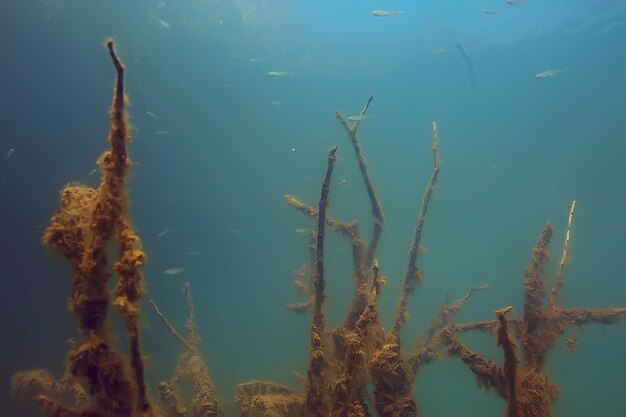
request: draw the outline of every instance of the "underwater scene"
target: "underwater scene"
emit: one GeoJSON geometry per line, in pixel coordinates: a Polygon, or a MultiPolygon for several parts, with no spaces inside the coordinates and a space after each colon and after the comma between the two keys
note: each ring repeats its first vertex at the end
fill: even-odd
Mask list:
{"type": "Polygon", "coordinates": [[[0,4],[0,323],[0,416],[13,417],[553,417],[626,416],[626,55],[626,3],[622,0],[339,0],[3,0],[0,4]]]}

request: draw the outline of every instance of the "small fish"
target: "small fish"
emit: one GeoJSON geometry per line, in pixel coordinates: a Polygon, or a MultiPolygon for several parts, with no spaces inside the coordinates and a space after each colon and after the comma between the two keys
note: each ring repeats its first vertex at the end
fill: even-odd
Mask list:
{"type": "Polygon", "coordinates": [[[375,10],[370,13],[374,16],[381,17],[386,17],[396,15],[400,15],[405,13],[404,11],[390,10],[375,10]]]}
{"type": "Polygon", "coordinates": [[[165,228],[165,229],[160,232],[156,235],[158,238],[162,237],[169,233],[172,230],[168,227],[165,228]]]}
{"type": "Polygon", "coordinates": [[[171,268],[163,271],[163,274],[168,275],[178,275],[184,272],[186,270],[183,268],[171,268]]]}
{"type": "Polygon", "coordinates": [[[10,159],[12,155],[13,155],[15,150],[13,149],[15,148],[11,148],[7,153],[4,159],[6,160],[10,159]]]}
{"type": "Polygon", "coordinates": [[[565,69],[557,69],[555,70],[549,70],[543,71],[534,75],[535,80],[536,79],[545,79],[553,77],[565,71],[565,69]]]}
{"type": "Polygon", "coordinates": [[[443,54],[447,52],[447,48],[439,48],[437,49],[432,51],[432,55],[439,55],[443,54]]]}
{"type": "Polygon", "coordinates": [[[159,116],[153,112],[149,110],[148,109],[145,113],[149,116],[156,120],[160,120],[159,116]]]}
{"type": "Polygon", "coordinates": [[[360,122],[371,118],[373,116],[363,114],[359,114],[357,115],[353,115],[348,117],[348,120],[356,122],[360,122]]]}
{"type": "Polygon", "coordinates": [[[347,179],[343,178],[339,180],[336,184],[337,187],[341,186],[347,183],[347,179]]]}
{"type": "Polygon", "coordinates": [[[502,169],[501,166],[500,166],[496,164],[490,164],[489,166],[493,169],[497,170],[501,170],[502,169]]]}
{"type": "Polygon", "coordinates": [[[482,10],[482,13],[490,15],[497,14],[502,12],[502,10],[498,8],[487,8],[482,10]]]}
{"type": "Polygon", "coordinates": [[[153,16],[153,19],[164,29],[171,29],[171,24],[155,16],[153,16]]]}
{"type": "Polygon", "coordinates": [[[272,77],[281,77],[290,76],[294,74],[293,72],[287,71],[268,71],[266,74],[267,76],[272,77]]]}
{"type": "Polygon", "coordinates": [[[264,61],[264,58],[258,57],[254,57],[256,58],[251,58],[247,61],[251,63],[252,63],[264,61]]]}
{"type": "Polygon", "coordinates": [[[93,170],[89,172],[88,176],[91,176],[97,173],[98,170],[95,167],[93,170]]]}
{"type": "Polygon", "coordinates": [[[518,5],[523,3],[525,1],[523,0],[506,0],[506,3],[510,5],[518,5]]]}
{"type": "Polygon", "coordinates": [[[171,131],[165,130],[159,130],[154,132],[156,133],[154,134],[159,135],[167,135],[171,134],[171,131]]]}
{"type": "Polygon", "coordinates": [[[275,106],[282,106],[284,103],[280,101],[271,101],[270,103],[275,106]]]}
{"type": "Polygon", "coordinates": [[[312,232],[312,229],[308,228],[298,228],[293,231],[297,234],[307,234],[312,232]]]}

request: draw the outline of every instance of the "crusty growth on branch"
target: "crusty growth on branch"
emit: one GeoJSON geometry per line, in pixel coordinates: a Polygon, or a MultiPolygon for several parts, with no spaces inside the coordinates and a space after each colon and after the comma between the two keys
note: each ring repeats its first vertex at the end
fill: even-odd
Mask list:
{"type": "Polygon", "coordinates": [[[271,382],[254,380],[239,385],[235,398],[235,405],[243,417],[277,417],[302,416],[305,403],[304,397],[284,386],[271,382]]]}
{"type": "Polygon", "coordinates": [[[514,309],[510,306],[505,308],[497,310],[495,313],[500,324],[497,333],[497,344],[503,350],[504,356],[504,361],[503,372],[508,390],[507,416],[512,417],[519,417],[516,389],[516,383],[517,365],[518,361],[516,353],[516,345],[509,335],[507,319],[505,315],[514,309]]]}
{"type": "MultiPolygon", "coordinates": [[[[352,124],[340,111],[336,111],[336,117],[346,132],[347,138],[353,147],[359,168],[367,193],[373,218],[372,234],[368,243],[361,240],[357,221],[350,222],[357,234],[351,238],[353,263],[354,298],[349,311],[342,324],[332,333],[335,344],[335,354],[337,358],[341,358],[345,355],[346,343],[345,338],[348,332],[352,331],[359,317],[368,303],[368,294],[367,287],[368,273],[371,268],[372,264],[384,226],[384,215],[381,202],[377,195],[372,179],[357,137],[357,132],[361,122],[358,120],[352,124]]],[[[359,115],[364,116],[375,97],[371,94],[359,115]]]]}
{"type": "Polygon", "coordinates": [[[77,319],[80,331],[84,337],[83,341],[71,349],[68,355],[68,369],[70,374],[85,381],[94,400],[87,406],[76,408],[65,406],[47,393],[38,394],[35,398],[45,411],[55,416],[125,417],[157,416],[148,399],[145,386],[142,355],[139,346],[138,320],[140,311],[139,303],[144,291],[143,279],[140,269],[146,262],[146,256],[128,218],[128,199],[126,193],[127,176],[131,163],[128,157],[126,145],[131,139],[126,110],[127,99],[124,92],[124,66],[115,51],[113,41],[109,39],[106,44],[117,73],[112,106],[110,113],[111,127],[109,135],[110,150],[104,153],[98,161],[102,172],[102,181],[97,190],[75,184],[68,185],[61,193],[61,209],[55,213],[42,239],[45,244],[64,256],[72,267],[72,291],[68,306],[77,319]],[[113,292],[113,302],[122,316],[128,335],[130,370],[124,357],[114,346],[107,321],[110,299],[108,284],[111,276],[107,250],[114,237],[117,242],[117,260],[112,264],[118,278],[113,292]]]}
{"type": "Polygon", "coordinates": [[[391,335],[396,338],[399,338],[399,333],[406,320],[406,313],[408,298],[414,293],[416,284],[422,284],[423,280],[421,273],[417,267],[417,262],[424,224],[432,195],[438,178],[440,165],[439,156],[439,149],[437,125],[433,121],[433,144],[432,148],[434,163],[433,173],[424,194],[420,212],[418,217],[414,235],[414,239],[409,250],[409,259],[401,294],[400,303],[397,309],[391,335]]]}
{"type": "MultiPolygon", "coordinates": [[[[353,259],[354,269],[357,270],[361,267],[362,257],[362,248],[367,244],[361,239],[358,221],[355,220],[349,223],[338,221],[327,215],[326,218],[326,224],[331,227],[331,229],[337,232],[350,241],[353,252],[353,259]]],[[[318,212],[317,210],[299,201],[295,196],[288,194],[282,196],[288,204],[312,218],[316,220],[318,212]]]]}
{"type": "Polygon", "coordinates": [[[35,397],[41,395],[58,400],[67,395],[71,396],[73,400],[73,406],[79,406],[88,402],[88,396],[84,389],[71,375],[67,370],[60,380],[56,380],[48,371],[37,369],[38,370],[19,371],[12,375],[11,380],[11,389],[13,397],[23,399],[30,399],[35,397]]]}
{"type": "MultiPolygon", "coordinates": [[[[323,404],[320,408],[324,412],[329,409],[333,417],[371,416],[365,400],[368,373],[374,385],[376,410],[379,416],[417,416],[417,406],[412,396],[414,375],[421,366],[437,358],[444,327],[449,324],[453,315],[458,313],[472,293],[485,288],[476,286],[463,298],[452,304],[444,306],[429,328],[427,334],[416,346],[413,353],[407,358],[402,358],[399,331],[404,319],[395,326],[395,330],[386,335],[380,325],[376,303],[383,279],[376,263],[374,268],[372,289],[368,290],[369,270],[373,261],[384,222],[382,209],[356,135],[360,121],[353,122],[338,111],[336,116],[346,131],[354,149],[370,202],[374,222],[372,238],[367,243],[361,240],[357,222],[343,223],[325,216],[325,223],[348,239],[352,246],[353,272],[355,295],[349,311],[342,324],[333,331],[334,348],[332,358],[327,361],[325,384],[330,387],[330,405],[323,404]]],[[[439,173],[438,138],[436,123],[433,123],[433,151],[435,164],[433,175],[425,192],[413,242],[408,269],[412,278],[404,287],[398,317],[406,317],[406,303],[418,276],[416,264],[419,245],[428,208],[439,173]]],[[[291,195],[285,195],[286,201],[293,207],[321,223],[319,211],[301,202],[291,195]]],[[[287,306],[294,311],[303,312],[307,310],[307,302],[287,306]]],[[[373,98],[371,96],[360,114],[365,114],[373,98]]],[[[307,287],[296,279],[296,286],[301,289],[307,287]]],[[[322,340],[322,333],[315,333],[322,340]]],[[[311,395],[310,385],[307,395],[311,395]]]]}
{"type": "Polygon", "coordinates": [[[171,417],[224,417],[224,413],[219,403],[212,379],[200,351],[200,344],[201,340],[198,334],[191,294],[191,285],[187,282],[183,287],[183,291],[188,311],[188,317],[185,327],[189,336],[185,339],[174,327],[160,310],[154,300],[149,300],[156,314],[164,324],[167,330],[185,349],[179,356],[173,376],[170,380],[161,382],[159,386],[159,391],[166,416],[171,417]],[[186,379],[190,381],[192,386],[191,404],[187,406],[182,406],[181,391],[181,382],[186,379]]]}
{"type": "MultiPolygon", "coordinates": [[[[345,334],[353,328],[359,316],[367,304],[367,285],[368,273],[384,224],[384,217],[381,205],[376,193],[356,135],[360,121],[352,123],[341,112],[337,111],[336,116],[346,131],[348,139],[353,146],[369,199],[374,220],[372,236],[369,243],[362,240],[359,228],[359,223],[355,220],[349,223],[341,222],[326,215],[326,224],[349,240],[352,248],[353,270],[353,276],[355,283],[355,296],[349,312],[345,319],[343,324],[334,331],[333,336],[335,343],[336,357],[342,357],[345,349],[345,334]],[[367,248],[364,255],[363,248],[367,248]]],[[[288,204],[312,218],[317,218],[317,210],[299,201],[295,196],[289,194],[284,196],[288,204]]],[[[365,105],[359,114],[365,115],[374,97],[370,95],[365,105]]],[[[292,309],[299,312],[304,311],[306,307],[302,304],[293,304],[292,309]]]]}
{"type": "MultiPolygon", "coordinates": [[[[506,417],[551,417],[554,402],[558,399],[559,387],[549,382],[545,372],[547,353],[565,332],[568,324],[580,326],[592,322],[607,324],[615,323],[626,314],[626,308],[562,308],[558,299],[559,292],[564,283],[563,269],[567,260],[575,202],[570,208],[562,254],[549,296],[547,305],[544,306],[546,282],[542,275],[548,256],[548,247],[553,231],[552,223],[547,222],[532,251],[531,261],[524,272],[524,303],[523,318],[510,321],[515,324],[517,335],[521,343],[523,356],[521,363],[517,358],[516,345],[510,335],[509,322],[506,315],[512,308],[497,310],[497,342],[504,354],[504,366],[500,367],[494,362],[479,353],[470,351],[454,333],[459,331],[493,329],[491,322],[474,323],[467,325],[451,325],[446,328],[444,339],[450,353],[459,356],[470,368],[485,389],[494,388],[507,403],[506,417]]],[[[575,338],[570,337],[565,339],[567,350],[572,353],[578,343],[575,338]]]]}
{"type": "Polygon", "coordinates": [[[377,333],[378,337],[370,361],[370,372],[375,388],[376,406],[379,416],[419,416],[417,405],[412,397],[413,384],[414,378],[421,367],[439,358],[439,347],[446,338],[452,325],[452,318],[461,311],[467,301],[474,293],[485,290],[488,286],[477,286],[472,288],[461,298],[448,305],[447,296],[446,302],[441,308],[438,314],[430,323],[425,334],[419,337],[412,351],[405,357],[401,353],[400,345],[396,343],[390,343],[381,332],[377,333]]]}
{"type": "Polygon", "coordinates": [[[452,324],[453,317],[459,313],[473,294],[488,289],[487,285],[480,285],[471,288],[463,297],[449,304],[447,294],[445,301],[438,314],[430,323],[424,336],[419,339],[412,351],[408,356],[407,361],[415,374],[421,366],[429,363],[439,358],[439,347],[441,346],[443,333],[445,328],[452,324]]]}
{"type": "MultiPolygon", "coordinates": [[[[348,134],[348,139],[353,146],[361,174],[365,184],[371,207],[371,211],[374,218],[374,222],[372,236],[368,245],[365,257],[363,261],[365,269],[369,269],[379,242],[380,236],[384,227],[384,214],[379,200],[376,193],[363,155],[356,135],[361,122],[357,121],[351,125],[346,117],[341,112],[337,111],[336,116],[348,134]]],[[[365,115],[374,97],[374,95],[369,96],[366,104],[359,114],[365,115]]]]}
{"type": "MultiPolygon", "coordinates": [[[[292,273],[294,277],[293,285],[297,292],[308,295],[307,300],[297,303],[287,304],[286,308],[296,313],[303,314],[311,309],[313,305],[315,296],[315,292],[311,284],[315,277],[315,265],[311,270],[307,275],[308,268],[308,264],[304,264],[292,273]],[[305,282],[305,277],[309,275],[309,283],[305,282]]],[[[316,250],[315,245],[315,233],[310,233],[309,236],[310,241],[309,244],[309,262],[311,266],[315,264],[316,250]]]]}
{"type": "Polygon", "coordinates": [[[414,239],[409,250],[409,261],[393,325],[391,331],[378,340],[371,361],[371,374],[375,388],[375,398],[376,408],[380,416],[395,416],[410,417],[418,415],[417,405],[413,397],[414,369],[416,361],[411,364],[402,357],[401,350],[400,330],[406,322],[408,298],[414,293],[415,284],[421,283],[421,276],[416,265],[424,224],[429,205],[439,175],[439,154],[437,125],[433,121],[433,145],[434,167],[432,175],[423,197],[421,209],[418,216],[414,239]]]}
{"type": "Polygon", "coordinates": [[[559,294],[564,285],[564,268],[568,260],[568,256],[571,233],[572,223],[576,202],[577,201],[572,201],[570,207],[563,247],[562,255],[558,264],[557,272],[553,282],[552,288],[550,292],[550,305],[557,307],[559,302],[559,294]]]}
{"type": "Polygon", "coordinates": [[[328,364],[325,355],[325,341],[326,337],[325,320],[322,310],[324,299],[325,280],[324,271],[324,243],[326,219],[326,212],[330,187],[330,182],[336,158],[337,146],[329,150],[327,170],[322,185],[318,213],[318,222],[316,234],[315,267],[315,274],[313,282],[314,297],[313,302],[313,320],[311,330],[309,365],[307,376],[306,416],[315,417],[327,417],[329,411],[327,377],[328,364]]]}
{"type": "Polygon", "coordinates": [[[365,399],[366,395],[365,391],[367,372],[367,358],[370,353],[370,347],[368,343],[372,338],[371,332],[379,330],[379,322],[377,306],[377,302],[382,285],[387,281],[380,273],[378,262],[374,259],[373,266],[374,275],[371,291],[369,295],[368,304],[357,321],[353,330],[346,335],[346,342],[344,358],[339,358],[337,376],[332,385],[332,404],[331,417],[352,417],[369,415],[365,399]]]}

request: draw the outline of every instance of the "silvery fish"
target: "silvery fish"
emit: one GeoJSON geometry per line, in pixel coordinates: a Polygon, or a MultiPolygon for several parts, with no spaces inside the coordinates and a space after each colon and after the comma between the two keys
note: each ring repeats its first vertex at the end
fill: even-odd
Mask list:
{"type": "Polygon", "coordinates": [[[176,275],[180,274],[186,270],[183,268],[171,268],[163,271],[164,274],[167,275],[176,275]]]}
{"type": "Polygon", "coordinates": [[[506,4],[507,3],[510,5],[518,5],[522,3],[523,3],[524,0],[506,0],[506,4]]]}
{"type": "Polygon", "coordinates": [[[153,112],[149,110],[148,109],[145,113],[149,116],[156,120],[159,120],[159,116],[157,115],[153,112]]]}
{"type": "Polygon", "coordinates": [[[363,114],[359,114],[357,115],[353,115],[348,117],[348,120],[356,122],[360,122],[368,119],[372,117],[372,116],[367,115],[363,114]]]}
{"type": "Polygon", "coordinates": [[[403,14],[405,13],[404,11],[390,10],[375,10],[370,13],[374,16],[380,17],[384,17],[403,14]]]}
{"type": "Polygon", "coordinates": [[[168,227],[166,227],[166,228],[157,234],[156,236],[160,238],[161,237],[165,236],[166,234],[170,232],[170,228],[168,227]]]}
{"type": "Polygon", "coordinates": [[[536,79],[544,79],[553,77],[565,71],[565,69],[558,69],[556,70],[548,70],[535,74],[534,77],[536,79]]]}
{"type": "Polygon", "coordinates": [[[152,18],[158,23],[161,28],[166,29],[171,29],[171,25],[170,23],[165,21],[154,15],[151,15],[152,18]]]}
{"type": "Polygon", "coordinates": [[[273,77],[281,77],[293,75],[293,72],[287,71],[269,71],[265,74],[268,76],[273,77]]]}
{"type": "Polygon", "coordinates": [[[297,234],[306,234],[312,232],[312,229],[308,228],[298,228],[293,231],[297,234]]]}
{"type": "Polygon", "coordinates": [[[497,14],[502,12],[502,10],[498,8],[487,8],[482,10],[482,12],[485,14],[497,14]]]}

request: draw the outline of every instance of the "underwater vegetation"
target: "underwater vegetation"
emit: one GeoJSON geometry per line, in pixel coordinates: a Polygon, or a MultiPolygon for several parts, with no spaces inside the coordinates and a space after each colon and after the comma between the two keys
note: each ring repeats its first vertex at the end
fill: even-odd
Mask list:
{"type": "Polygon", "coordinates": [[[200,338],[198,334],[191,294],[191,285],[187,282],[183,288],[189,315],[185,327],[189,335],[185,338],[181,335],[160,310],[154,300],[150,300],[150,304],[169,332],[185,348],[179,356],[173,376],[169,381],[161,382],[158,388],[162,401],[162,405],[167,416],[216,416],[223,417],[224,413],[219,405],[213,382],[200,351],[200,338]],[[181,381],[189,379],[193,387],[191,406],[181,406],[181,381]]]}
{"type": "MultiPolygon", "coordinates": [[[[309,263],[294,272],[296,289],[308,297],[305,301],[287,305],[288,309],[301,314],[311,311],[310,349],[303,393],[273,382],[255,380],[239,384],[234,403],[243,417],[416,417],[422,414],[414,397],[416,376],[421,367],[440,358],[443,351],[460,358],[474,373],[481,388],[495,391],[506,403],[505,417],[550,417],[560,389],[550,381],[546,364],[548,351],[555,346],[569,325],[581,326],[592,323],[615,324],[626,314],[626,308],[572,308],[564,306],[559,293],[564,285],[575,203],[571,203],[562,255],[548,293],[544,271],[554,226],[547,222],[531,252],[531,260],[524,272],[524,303],[521,317],[511,317],[512,306],[495,310],[496,320],[457,324],[453,320],[473,294],[487,288],[479,285],[469,289],[464,297],[452,302],[447,300],[416,342],[410,347],[399,335],[408,322],[407,302],[424,280],[418,265],[421,240],[440,171],[438,129],[433,121],[433,171],[423,195],[392,327],[385,331],[380,321],[377,302],[387,280],[375,256],[386,219],[358,139],[358,131],[372,100],[371,95],[358,117],[347,117],[339,111],[335,114],[353,148],[370,203],[373,224],[371,237],[364,239],[358,222],[335,219],[328,212],[328,201],[338,147],[330,148],[317,207],[309,205],[290,194],[283,197],[289,205],[317,221],[317,229],[309,232],[309,263]],[[351,246],[354,292],[352,303],[342,323],[333,330],[327,324],[324,309],[326,300],[325,239],[327,229],[344,237],[351,246]],[[494,335],[504,357],[503,365],[479,352],[470,351],[460,336],[468,331],[482,331],[494,335]],[[369,399],[369,388],[373,386],[373,400],[369,399]]],[[[10,382],[15,397],[31,399],[53,417],[220,417],[225,415],[203,355],[189,283],[183,287],[188,313],[184,336],[173,326],[154,300],[150,300],[152,309],[181,348],[172,377],[158,385],[159,405],[154,405],[148,394],[139,339],[140,302],[145,290],[141,269],[148,260],[128,216],[127,181],[131,163],[126,150],[130,137],[124,87],[124,66],[118,57],[112,39],[105,42],[117,73],[110,116],[109,150],[99,158],[102,180],[97,190],[73,183],[61,190],[61,207],[54,213],[42,239],[44,244],[63,256],[71,264],[73,282],[68,306],[76,319],[83,340],[68,343],[66,371],[58,380],[45,370],[16,371],[10,382]],[[117,349],[115,341],[124,335],[113,336],[108,315],[113,305],[124,321],[128,351],[126,355],[117,349]],[[183,380],[191,383],[192,393],[187,405],[181,395],[183,380]],[[112,276],[117,282],[109,291],[112,276]]],[[[567,339],[568,350],[572,350],[577,342],[567,339]]]]}
{"type": "Polygon", "coordinates": [[[124,66],[115,52],[113,40],[107,40],[106,44],[117,73],[110,116],[111,122],[109,137],[110,150],[106,151],[97,162],[103,174],[100,186],[94,189],[78,184],[69,184],[61,191],[61,208],[54,213],[42,239],[44,244],[60,254],[70,263],[72,270],[72,288],[68,307],[76,318],[83,340],[71,347],[67,355],[67,373],[57,384],[45,372],[16,373],[11,380],[13,391],[24,393],[36,387],[34,399],[47,412],[54,416],[160,416],[159,412],[150,404],[144,378],[144,366],[139,344],[139,331],[140,301],[145,289],[141,270],[147,259],[141,248],[141,243],[128,217],[127,175],[132,164],[127,154],[127,144],[131,139],[126,108],[127,98],[124,91],[124,66]],[[107,320],[110,305],[115,306],[124,321],[129,346],[128,359],[117,350],[107,320]],[[111,275],[107,250],[113,240],[116,245],[117,260],[112,264],[118,281],[110,294],[108,287],[111,275]],[[74,394],[75,404],[71,407],[59,402],[58,391],[68,391],[74,394]],[[89,392],[87,401],[84,392],[89,392]]]}

